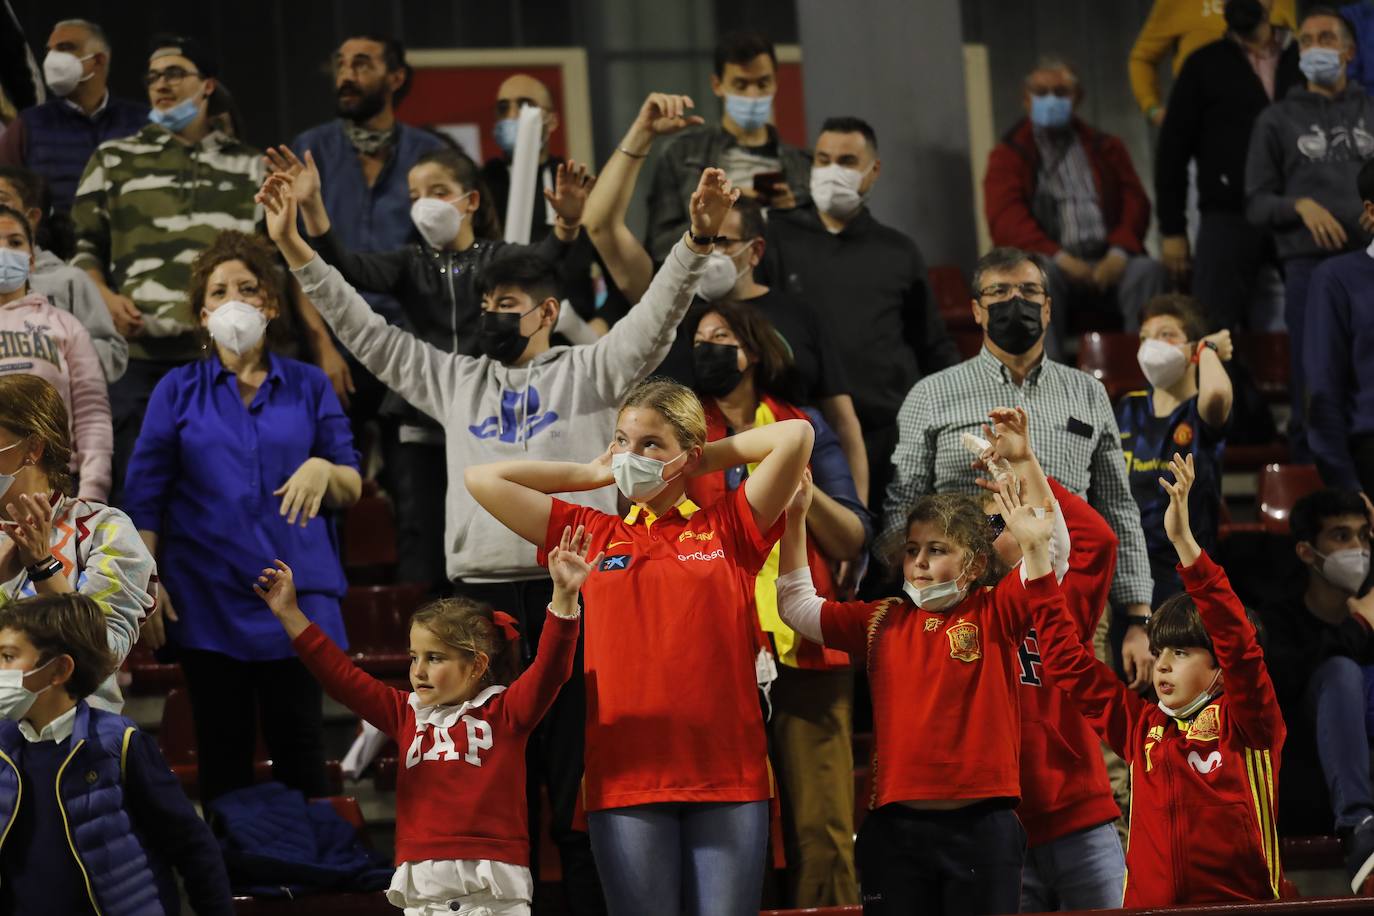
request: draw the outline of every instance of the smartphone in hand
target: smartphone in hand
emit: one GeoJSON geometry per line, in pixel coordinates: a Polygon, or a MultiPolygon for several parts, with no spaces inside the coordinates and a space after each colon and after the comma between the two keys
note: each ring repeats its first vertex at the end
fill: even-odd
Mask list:
{"type": "Polygon", "coordinates": [[[759,172],[753,176],[753,189],[760,203],[765,206],[769,205],[773,196],[778,190],[777,186],[784,183],[785,179],[783,172],[779,171],[759,172]]]}

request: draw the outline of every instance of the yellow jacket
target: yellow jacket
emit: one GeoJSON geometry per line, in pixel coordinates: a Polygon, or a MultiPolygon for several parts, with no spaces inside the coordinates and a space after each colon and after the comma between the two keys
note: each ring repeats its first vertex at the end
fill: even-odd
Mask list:
{"type": "MultiPolygon", "coordinates": [[[[1189,55],[1198,48],[1221,38],[1227,32],[1222,10],[1226,0],[1156,0],[1131,52],[1129,59],[1129,76],[1132,90],[1142,111],[1148,114],[1152,107],[1164,105],[1158,86],[1157,71],[1159,61],[1173,51],[1172,72],[1176,75],[1189,55]]],[[[1296,0],[1274,0],[1271,21],[1276,25],[1296,30],[1296,0]]]]}

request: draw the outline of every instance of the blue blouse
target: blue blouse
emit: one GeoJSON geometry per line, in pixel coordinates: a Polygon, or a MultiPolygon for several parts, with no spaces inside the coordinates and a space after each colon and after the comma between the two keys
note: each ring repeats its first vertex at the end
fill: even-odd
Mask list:
{"type": "Polygon", "coordinates": [[[270,354],[268,374],[249,405],[244,406],[235,376],[215,356],[172,370],[154,388],[127,474],[123,507],[139,529],[159,534],[160,572],[181,622],[168,626],[178,645],[223,653],[249,661],[293,656],[285,631],[251,588],[261,570],[278,557],[292,567],[302,609],[340,646],[346,645],[338,604],[347,586],[340,560],[335,527],[325,513],[305,525],[289,525],[280,513],[282,497],[273,495],[309,457],[358,468],[349,422],[326,376],[317,367],[270,354]]]}

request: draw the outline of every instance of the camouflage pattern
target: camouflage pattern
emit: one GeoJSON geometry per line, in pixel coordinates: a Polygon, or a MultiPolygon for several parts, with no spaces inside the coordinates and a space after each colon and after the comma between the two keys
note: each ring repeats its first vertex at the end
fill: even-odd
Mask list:
{"type": "Polygon", "coordinates": [[[168,361],[195,358],[200,346],[193,332],[199,325],[199,316],[187,300],[191,261],[225,228],[252,233],[263,213],[253,198],[266,172],[260,152],[219,132],[212,132],[196,144],[185,144],[161,127],[149,125],[132,136],[100,143],[82,175],[71,214],[77,229],[77,252],[71,263],[78,268],[101,270],[110,288],[130,298],[144,316],[144,334],[129,341],[130,358],[168,361]]]}

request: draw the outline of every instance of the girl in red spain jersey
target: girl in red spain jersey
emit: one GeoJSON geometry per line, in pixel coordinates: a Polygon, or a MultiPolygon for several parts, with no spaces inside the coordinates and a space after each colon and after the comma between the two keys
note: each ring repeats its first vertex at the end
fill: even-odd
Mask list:
{"type": "Polygon", "coordinates": [[[1276,899],[1282,880],[1274,812],[1281,751],[1287,733],[1254,629],[1223,572],[1198,545],[1189,527],[1188,495],[1194,480],[1193,457],[1173,456],[1173,483],[1159,479],[1171,499],[1163,523],[1179,559],[1178,570],[1188,593],[1168,598],[1146,626],[1155,663],[1152,680],[1160,702],[1154,706],[1131,691],[1084,649],[1059,591],[1049,579],[1030,582],[1025,589],[1039,604],[1036,622],[1046,675],[1070,695],[1104,741],[1130,764],[1132,793],[1125,907],[1138,907],[1276,899]]]}
{"type": "Polygon", "coordinates": [[[505,916],[528,916],[533,893],[526,811],[525,745],[529,736],[571,674],[578,631],[578,590],[601,556],[585,559],[591,538],[580,528],[564,530],[549,554],[548,567],[555,586],[534,663],[520,676],[514,619],[464,597],[438,600],[414,612],[410,627],[410,692],[395,690],[360,670],[298,607],[290,568],[279,560],[262,574],[254,588],[282,624],[302,660],[331,696],[391,737],[407,752],[396,788],[396,871],[386,897],[409,916],[437,916],[455,911],[505,916]]]}
{"type": "MultiPolygon", "coordinates": [[[[805,482],[788,509],[777,583],[783,620],[805,637],[866,659],[875,717],[872,809],[861,828],[856,849],[865,914],[984,914],[1017,912],[1026,835],[1013,810],[1019,798],[1019,652],[1030,623],[1030,602],[1019,582],[1025,571],[1009,573],[995,588],[979,588],[995,556],[988,519],[977,499],[958,495],[929,495],[918,502],[907,519],[903,596],[868,602],[828,602],[817,596],[808,570],[803,537],[811,490],[805,482]]],[[[1029,500],[1054,507],[1047,482],[1034,461],[1023,484],[1029,500]]],[[[1044,523],[1052,531],[1063,526],[1053,507],[1044,523]]],[[[1062,561],[1069,549],[1063,541],[1055,552],[1062,561]]],[[[1014,411],[993,411],[994,421],[1008,413],[1025,418],[1014,411]]]]}
{"type": "Polygon", "coordinates": [[[503,523],[547,552],[565,525],[583,526],[605,556],[585,583],[587,719],[584,801],[591,838],[611,914],[679,913],[736,916],[758,913],[764,872],[771,782],[755,678],[756,625],[753,599],[755,578],[781,533],[783,511],[807,465],[814,434],[805,420],[783,420],[707,444],[704,410],[692,390],[665,379],[650,379],[633,388],[623,402],[609,451],[588,464],[512,460],[467,468],[465,480],[474,498],[503,523]],[[689,478],[745,464],[755,467],[745,484],[709,506],[699,507],[684,496],[689,478]],[[614,483],[634,505],[624,519],[546,495],[591,490],[614,483]]]}

